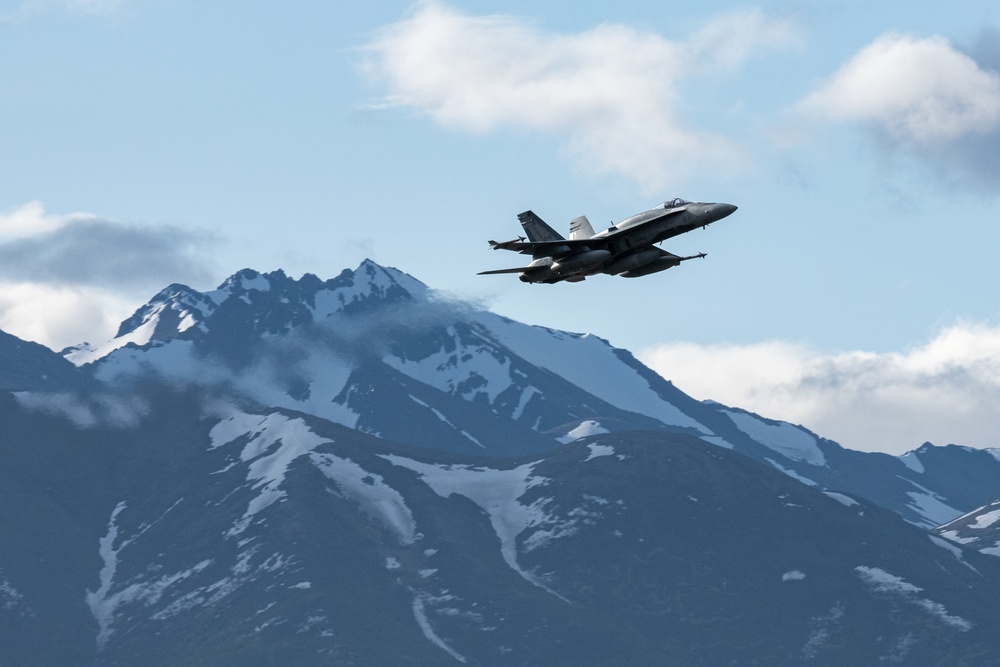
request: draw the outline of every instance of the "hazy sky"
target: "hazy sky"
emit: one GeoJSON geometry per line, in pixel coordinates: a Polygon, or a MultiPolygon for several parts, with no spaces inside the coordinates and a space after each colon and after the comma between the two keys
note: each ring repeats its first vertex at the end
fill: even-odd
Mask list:
{"type": "Polygon", "coordinates": [[[903,451],[924,441],[1000,447],[1000,306],[995,295],[1000,232],[1000,6],[994,1],[639,2],[245,2],[170,0],[0,0],[0,329],[56,347],[113,337],[117,324],[162,287],[175,281],[208,290],[242,267],[332,277],[368,257],[520,321],[599,335],[634,352],[696,398],[711,398],[800,423],[854,448],[903,451]],[[529,208],[560,230],[583,213],[598,227],[673,197],[738,204],[731,218],[664,244],[675,254],[708,253],[708,258],[639,280],[598,276],[578,284],[524,286],[513,276],[475,276],[476,271],[519,265],[521,256],[488,250],[486,239],[510,239],[520,231],[515,214],[529,208]]]}

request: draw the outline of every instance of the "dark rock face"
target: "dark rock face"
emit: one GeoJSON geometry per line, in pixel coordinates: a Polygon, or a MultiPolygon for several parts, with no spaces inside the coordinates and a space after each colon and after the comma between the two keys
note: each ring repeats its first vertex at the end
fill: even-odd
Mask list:
{"type": "Polygon", "coordinates": [[[41,345],[21,340],[0,330],[0,391],[53,391],[80,388],[84,383],[84,374],[58,354],[41,345]]]}

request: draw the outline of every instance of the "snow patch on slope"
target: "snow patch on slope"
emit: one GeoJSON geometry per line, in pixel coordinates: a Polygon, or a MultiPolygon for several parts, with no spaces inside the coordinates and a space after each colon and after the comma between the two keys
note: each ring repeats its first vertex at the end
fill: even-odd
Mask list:
{"type": "Polygon", "coordinates": [[[419,595],[414,598],[412,608],[414,616],[426,639],[443,650],[456,660],[462,663],[466,663],[466,658],[453,649],[436,634],[431,626],[424,607],[429,596],[425,595],[419,595]]]}
{"type": "Polygon", "coordinates": [[[395,533],[401,544],[411,544],[417,539],[416,524],[413,515],[400,493],[386,484],[382,476],[369,472],[353,461],[326,453],[313,452],[309,455],[312,461],[326,476],[337,484],[343,496],[357,503],[366,514],[382,522],[389,530],[395,533]]]}
{"type": "Polygon", "coordinates": [[[722,410],[742,432],[755,441],[790,459],[820,466],[826,465],[825,457],[817,442],[816,438],[799,427],[783,422],[769,423],[754,415],[743,412],[722,410]]]}
{"type": "Polygon", "coordinates": [[[249,503],[244,515],[226,535],[231,537],[243,533],[256,514],[285,497],[286,493],[280,488],[291,462],[307,454],[312,464],[337,485],[342,496],[358,504],[362,510],[394,533],[402,544],[412,544],[416,539],[416,526],[412,513],[399,492],[389,486],[379,474],[369,472],[353,461],[330,453],[314,452],[316,448],[330,441],[316,435],[302,420],[275,413],[264,416],[237,412],[215,424],[210,433],[210,447],[214,449],[229,444],[242,437],[248,438],[239,456],[240,462],[249,463],[247,478],[259,492],[249,503]]]}
{"type": "Polygon", "coordinates": [[[96,640],[98,651],[102,650],[111,634],[111,629],[116,603],[110,592],[117,567],[117,559],[118,551],[115,547],[118,531],[116,520],[117,516],[125,507],[125,503],[121,502],[114,509],[109,520],[107,533],[99,541],[99,551],[103,564],[99,576],[100,586],[94,591],[88,591],[85,600],[99,626],[99,630],[96,640]]]}
{"type": "Polygon", "coordinates": [[[1000,501],[995,501],[965,514],[937,528],[941,536],[953,542],[970,546],[987,555],[994,556],[1000,556],[1000,542],[997,538],[998,523],[1000,523],[1000,509],[995,509],[1000,505],[1000,501]]]}
{"type": "Polygon", "coordinates": [[[543,510],[544,499],[525,506],[517,501],[529,489],[548,482],[547,478],[532,475],[532,470],[538,461],[507,470],[463,465],[442,465],[430,464],[394,455],[380,455],[393,464],[417,472],[433,491],[443,498],[456,494],[472,500],[486,512],[501,544],[501,554],[508,566],[530,583],[564,599],[545,585],[541,578],[520,566],[517,560],[516,538],[527,528],[540,525],[552,521],[543,510]]]}
{"type": "Polygon", "coordinates": [[[1000,518],[1000,509],[984,513],[976,517],[974,522],[965,527],[969,529],[980,530],[988,528],[994,525],[1000,518]]]}
{"type": "MultiPolygon", "coordinates": [[[[263,559],[257,558],[258,563],[255,567],[251,564],[260,551],[260,547],[253,547],[238,554],[236,562],[230,569],[229,575],[215,581],[209,585],[201,586],[175,598],[150,617],[154,620],[163,620],[176,616],[196,607],[214,605],[235,592],[248,583],[256,580],[265,574],[278,572],[288,567],[290,559],[280,553],[274,553],[263,559]]],[[[200,562],[197,570],[192,570],[191,573],[203,569],[200,562]]],[[[203,561],[207,565],[211,561],[203,561]]]]}
{"type": "Polygon", "coordinates": [[[9,611],[14,609],[22,604],[24,596],[16,589],[4,575],[2,569],[0,569],[0,608],[9,611]]]}
{"type": "Polygon", "coordinates": [[[924,473],[924,467],[918,456],[917,451],[911,451],[897,457],[900,461],[910,469],[919,474],[924,473]]]}
{"type": "Polygon", "coordinates": [[[66,354],[65,358],[76,366],[81,366],[98,360],[118,349],[130,344],[141,346],[149,344],[159,321],[161,312],[166,306],[161,304],[140,326],[124,335],[97,346],[83,345],[66,354]]]}
{"type": "Polygon", "coordinates": [[[735,448],[733,445],[720,436],[712,435],[702,435],[700,439],[716,446],[731,450],[735,448]]]}
{"type": "Polygon", "coordinates": [[[459,431],[463,436],[474,444],[483,449],[487,448],[469,433],[457,427],[451,422],[447,418],[445,415],[425,402],[411,395],[408,398],[422,407],[432,412],[437,419],[449,426],[452,430],[459,431]]]}
{"type": "Polygon", "coordinates": [[[963,513],[946,504],[939,495],[909,479],[903,478],[920,491],[907,493],[911,500],[906,506],[922,517],[923,521],[919,524],[927,528],[933,528],[950,522],[963,513]]]}
{"type": "Polygon", "coordinates": [[[876,593],[886,594],[898,597],[915,605],[945,624],[962,632],[966,632],[972,629],[973,623],[961,617],[948,614],[946,608],[939,603],[916,596],[922,589],[878,567],[859,566],[854,569],[855,574],[876,593]]]}
{"type": "Polygon", "coordinates": [[[308,454],[317,447],[328,442],[311,431],[302,419],[294,419],[278,413],[262,416],[237,413],[222,421],[213,428],[210,434],[212,448],[224,446],[244,435],[249,437],[240,454],[240,461],[249,463],[247,478],[259,492],[249,503],[244,515],[226,534],[230,537],[243,533],[256,514],[285,497],[285,491],[280,488],[290,463],[299,457],[308,454]]]}
{"type": "Polygon", "coordinates": [[[793,470],[782,466],[772,459],[771,458],[764,459],[776,469],[788,476],[808,486],[815,487],[819,485],[814,481],[805,477],[804,477],[793,470]]]}
{"type": "Polygon", "coordinates": [[[844,494],[836,492],[824,491],[823,494],[837,501],[841,504],[847,507],[855,506],[859,505],[858,501],[844,494]]]}
{"type": "Polygon", "coordinates": [[[966,561],[965,561],[962,549],[949,541],[948,540],[933,534],[929,534],[928,536],[931,541],[938,546],[948,551],[954,555],[957,560],[967,567],[980,574],[975,568],[966,561]]]}
{"type": "Polygon", "coordinates": [[[662,398],[635,369],[622,362],[610,345],[596,336],[571,334],[536,326],[526,326],[491,313],[475,313],[474,317],[496,337],[498,341],[535,366],[549,370],[598,398],[620,409],[646,415],[669,425],[691,428],[703,433],[711,434],[705,427],[662,398]]]}
{"type": "Polygon", "coordinates": [[[452,349],[443,348],[420,360],[410,360],[387,354],[383,358],[384,363],[418,381],[446,392],[460,396],[467,400],[474,400],[478,394],[484,394],[491,405],[503,391],[513,384],[510,359],[501,359],[491,350],[485,348],[481,342],[475,345],[467,345],[453,326],[446,330],[452,341],[452,349]]]}
{"type": "Polygon", "coordinates": [[[609,445],[601,445],[590,443],[588,446],[590,453],[584,462],[603,456],[610,456],[614,455],[615,451],[613,447],[609,445]]]}
{"type": "Polygon", "coordinates": [[[594,420],[585,420],[562,436],[556,439],[561,443],[565,444],[584,437],[609,433],[610,432],[594,420]]]}
{"type": "Polygon", "coordinates": [[[113,592],[118,565],[120,552],[133,541],[124,539],[116,546],[119,530],[116,517],[127,507],[122,501],[114,509],[109,520],[107,533],[99,541],[99,553],[103,562],[99,577],[100,585],[96,590],[87,592],[85,600],[99,627],[96,642],[98,651],[102,651],[113,632],[112,626],[117,608],[125,604],[141,602],[148,606],[158,602],[168,587],[210,566],[211,560],[203,560],[191,568],[169,575],[165,575],[151,581],[136,580],[113,592]]]}
{"type": "Polygon", "coordinates": [[[513,421],[519,421],[523,415],[525,409],[533,397],[537,395],[541,395],[541,392],[533,386],[529,386],[521,391],[518,404],[510,416],[513,421]]]}

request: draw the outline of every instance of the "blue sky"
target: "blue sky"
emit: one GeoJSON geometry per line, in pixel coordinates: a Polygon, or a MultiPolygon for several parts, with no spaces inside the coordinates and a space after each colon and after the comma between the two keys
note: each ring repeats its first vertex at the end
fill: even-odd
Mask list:
{"type": "Polygon", "coordinates": [[[183,0],[0,0],[0,329],[56,347],[110,338],[120,320],[171,281],[207,290],[241,267],[332,277],[367,257],[403,270],[436,288],[526,322],[599,335],[633,351],[694,396],[729,402],[796,422],[856,448],[900,450],[932,440],[995,447],[1000,404],[1000,307],[994,294],[1000,225],[1000,7],[994,2],[566,2],[196,3],[183,0]],[[598,227],[673,197],[738,204],[733,217],[665,244],[675,254],[709,253],[707,259],[635,281],[599,276],[576,285],[525,286],[512,276],[475,276],[476,271],[518,265],[520,256],[489,250],[485,240],[512,238],[519,230],[515,214],[529,207],[558,229],[583,213],[598,227]]]}

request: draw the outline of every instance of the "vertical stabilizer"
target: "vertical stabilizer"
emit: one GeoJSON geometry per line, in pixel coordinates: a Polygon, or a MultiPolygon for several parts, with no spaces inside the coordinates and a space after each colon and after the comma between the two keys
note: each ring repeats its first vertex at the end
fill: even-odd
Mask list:
{"type": "Polygon", "coordinates": [[[581,216],[572,220],[570,224],[570,239],[586,239],[592,237],[595,233],[591,224],[586,216],[581,216]]]}
{"type": "Polygon", "coordinates": [[[527,237],[530,242],[540,242],[557,241],[566,240],[562,236],[530,210],[517,215],[520,221],[527,237]]]}

